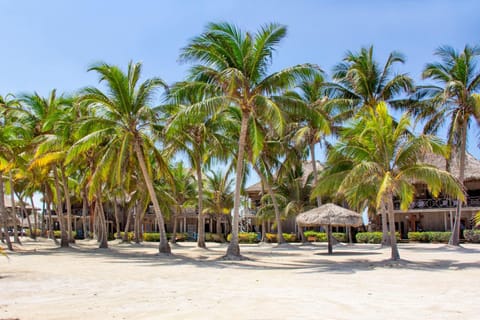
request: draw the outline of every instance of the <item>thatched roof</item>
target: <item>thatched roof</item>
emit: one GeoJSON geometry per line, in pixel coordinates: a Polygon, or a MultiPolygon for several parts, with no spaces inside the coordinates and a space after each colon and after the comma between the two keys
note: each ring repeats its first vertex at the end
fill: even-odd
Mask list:
{"type": "MultiPolygon", "coordinates": [[[[11,197],[6,195],[5,195],[4,199],[5,207],[7,208],[11,208],[12,206],[11,197]]],[[[25,208],[28,210],[33,208],[25,202],[25,208]]],[[[20,208],[20,204],[17,199],[17,201],[15,203],[15,208],[20,208]]]]}
{"type": "MultiPolygon", "coordinates": [[[[313,166],[311,161],[304,161],[302,165],[303,172],[302,181],[305,182],[309,176],[313,171],[313,166]]],[[[258,193],[262,192],[262,188],[261,181],[260,181],[246,188],[245,191],[248,193],[258,193]]],[[[319,172],[324,169],[323,168],[322,164],[318,161],[317,160],[316,165],[317,171],[319,172]]]]}
{"type": "Polygon", "coordinates": [[[296,220],[297,224],[301,227],[309,227],[330,225],[335,226],[350,226],[357,227],[363,225],[362,217],[360,214],[350,210],[331,203],[328,203],[300,214],[297,216],[296,220]]]}
{"type": "MultiPolygon", "coordinates": [[[[472,155],[467,152],[466,157],[466,161],[464,181],[473,180],[480,180],[480,160],[477,159],[472,155]]],[[[446,170],[446,160],[441,156],[432,153],[425,155],[424,162],[428,163],[433,165],[440,169],[446,170]]],[[[451,162],[451,172],[455,177],[459,178],[459,157],[455,155],[451,162]]]]}

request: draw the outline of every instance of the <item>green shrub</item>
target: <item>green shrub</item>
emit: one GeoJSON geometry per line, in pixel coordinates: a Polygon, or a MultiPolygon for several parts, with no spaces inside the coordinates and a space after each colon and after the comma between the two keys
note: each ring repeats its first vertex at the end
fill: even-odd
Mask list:
{"type": "MultiPolygon", "coordinates": [[[[134,235],[134,233],[132,232],[128,232],[127,237],[127,241],[133,241],[134,235]]],[[[125,232],[121,232],[121,238],[123,239],[125,232]]]]}
{"type": "MultiPolygon", "coordinates": [[[[38,237],[39,236],[41,236],[41,229],[35,229],[33,230],[34,234],[38,237]]],[[[30,236],[30,229],[27,228],[25,231],[25,235],[28,236],[30,236]]]]}
{"type": "Polygon", "coordinates": [[[382,239],[382,232],[360,232],[356,234],[356,241],[359,243],[364,243],[377,244],[381,243],[382,239]]]}
{"type": "Polygon", "coordinates": [[[160,240],[160,233],[154,232],[147,232],[143,233],[143,241],[148,242],[159,242],[160,240]]]}
{"type": "MultiPolygon", "coordinates": [[[[257,233],[253,232],[240,232],[238,235],[239,239],[239,243],[254,243],[258,242],[257,235],[257,233]]],[[[231,242],[232,235],[230,234],[228,234],[227,239],[227,241],[231,242]]]]}
{"type": "Polygon", "coordinates": [[[464,233],[464,237],[467,242],[476,243],[480,243],[480,230],[464,230],[463,235],[464,233]]]}
{"type": "MultiPolygon", "coordinates": [[[[189,236],[188,233],[184,233],[178,232],[176,234],[176,241],[185,241],[187,240],[189,236]]],[[[171,240],[172,238],[173,233],[167,233],[167,240],[171,240]]]]}
{"type": "Polygon", "coordinates": [[[283,233],[283,235],[284,239],[288,242],[296,242],[297,240],[297,238],[295,234],[291,233],[283,233]]]}
{"type": "MultiPolygon", "coordinates": [[[[61,238],[61,231],[59,230],[55,230],[53,231],[54,233],[54,237],[57,238],[61,238]]],[[[76,231],[72,231],[72,234],[73,238],[76,238],[76,231]]]]}
{"type": "MultiPolygon", "coordinates": [[[[286,242],[293,242],[297,241],[296,235],[292,233],[283,233],[283,236],[286,242]]],[[[266,236],[267,242],[274,243],[278,242],[277,241],[277,234],[275,233],[266,233],[266,236]]]]}
{"type": "MultiPolygon", "coordinates": [[[[309,231],[305,231],[304,234],[307,239],[310,237],[315,237],[314,241],[317,242],[328,242],[327,235],[325,232],[318,232],[310,230],[309,231]]],[[[341,242],[346,242],[348,241],[347,237],[345,233],[342,233],[332,232],[332,236],[337,240],[341,242]]]]}
{"type": "MultiPolygon", "coordinates": [[[[382,239],[382,232],[360,232],[356,234],[356,241],[359,243],[364,243],[377,244],[381,243],[382,239]]],[[[398,242],[401,238],[401,237],[399,232],[396,232],[396,239],[398,242]]]]}
{"type": "Polygon", "coordinates": [[[408,239],[411,241],[415,241],[427,243],[430,242],[444,243],[448,243],[449,240],[451,236],[451,232],[408,232],[408,239]]]}

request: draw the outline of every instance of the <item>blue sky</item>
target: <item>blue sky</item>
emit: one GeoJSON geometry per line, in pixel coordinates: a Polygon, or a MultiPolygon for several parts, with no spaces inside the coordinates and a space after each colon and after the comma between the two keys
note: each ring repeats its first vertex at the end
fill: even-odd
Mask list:
{"type": "MultiPolygon", "coordinates": [[[[85,72],[93,62],[103,61],[125,67],[130,60],[144,62],[144,77],[160,76],[169,83],[183,79],[188,66],[177,63],[179,51],[192,37],[201,33],[208,22],[228,21],[236,24],[241,28],[254,31],[267,22],[277,22],[288,26],[288,36],[280,45],[274,57],[273,71],[296,64],[308,62],[320,65],[329,74],[333,66],[340,61],[347,50],[357,51],[363,46],[374,45],[377,59],[383,62],[390,51],[397,50],[407,56],[407,63],[397,69],[401,72],[407,72],[418,81],[424,64],[434,60],[433,50],[444,43],[462,50],[465,44],[480,45],[480,0],[428,0],[366,1],[358,0],[330,1],[298,0],[292,1],[276,0],[241,0],[237,1],[219,0],[149,1],[99,0],[0,0],[0,48],[0,94],[30,92],[36,91],[45,95],[54,87],[61,92],[74,92],[80,88],[98,83],[95,74],[85,72]]],[[[477,144],[479,131],[474,127],[470,136],[469,151],[479,158],[480,154],[477,144]]]]}

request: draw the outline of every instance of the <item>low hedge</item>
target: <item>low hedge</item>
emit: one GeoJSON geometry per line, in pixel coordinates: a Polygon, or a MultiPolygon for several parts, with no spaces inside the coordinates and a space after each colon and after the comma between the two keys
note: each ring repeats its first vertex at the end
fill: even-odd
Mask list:
{"type": "Polygon", "coordinates": [[[480,243],[480,230],[464,230],[463,235],[464,233],[464,237],[467,242],[476,243],[480,243]]]}
{"type": "MultiPolygon", "coordinates": [[[[356,234],[356,241],[359,243],[363,243],[378,244],[382,242],[382,232],[360,232],[356,234]]],[[[401,238],[400,237],[400,233],[396,231],[396,238],[398,242],[401,238]]]]}
{"type": "Polygon", "coordinates": [[[451,236],[451,232],[408,232],[408,239],[411,241],[425,242],[448,243],[449,240],[451,236]]]}
{"type": "MultiPolygon", "coordinates": [[[[318,232],[310,230],[304,232],[305,237],[310,241],[321,242],[328,242],[327,235],[325,232],[318,232]]],[[[338,241],[343,242],[348,242],[348,239],[346,233],[342,233],[332,232],[332,236],[338,241]]]]}
{"type": "MultiPolygon", "coordinates": [[[[283,233],[283,236],[286,242],[296,242],[297,240],[296,235],[294,234],[287,233],[283,233]]],[[[277,241],[277,234],[275,233],[266,233],[266,238],[267,242],[274,243],[278,242],[277,241]]]]}
{"type": "MultiPolygon", "coordinates": [[[[259,240],[256,232],[240,232],[238,235],[239,239],[239,243],[254,243],[259,242],[259,240]]],[[[232,235],[230,234],[228,234],[227,239],[228,243],[229,242],[231,241],[232,235]]]]}
{"type": "MultiPolygon", "coordinates": [[[[54,230],[53,233],[54,233],[54,237],[57,238],[61,238],[61,231],[59,230],[54,230]]],[[[76,231],[72,231],[73,238],[76,238],[76,231]]]]}
{"type": "MultiPolygon", "coordinates": [[[[38,237],[39,236],[41,236],[42,232],[41,234],[41,229],[36,229],[34,230],[33,230],[35,235],[38,237]]],[[[26,236],[30,236],[30,229],[26,228],[25,230],[25,234],[26,236]]]]}
{"type": "Polygon", "coordinates": [[[205,241],[210,242],[225,242],[225,238],[224,238],[223,234],[211,233],[207,232],[206,234],[205,232],[205,241]]]}

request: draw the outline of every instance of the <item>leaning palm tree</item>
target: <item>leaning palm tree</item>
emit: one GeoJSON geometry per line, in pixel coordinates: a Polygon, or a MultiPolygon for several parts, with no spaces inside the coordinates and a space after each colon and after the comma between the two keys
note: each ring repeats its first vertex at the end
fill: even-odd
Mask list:
{"type": "Polygon", "coordinates": [[[385,208],[388,213],[390,239],[391,243],[391,259],[396,260],[400,259],[395,236],[394,208],[393,203],[395,197],[401,201],[401,209],[406,211],[413,200],[415,192],[414,181],[426,184],[432,194],[436,197],[441,192],[463,201],[464,197],[461,186],[451,174],[428,164],[423,163],[423,158],[426,153],[445,155],[447,150],[438,138],[425,135],[414,137],[409,132],[410,121],[407,113],[396,123],[389,114],[385,103],[380,103],[361,119],[354,121],[352,125],[341,131],[339,141],[329,152],[327,163],[327,167],[314,191],[313,195],[330,193],[333,189],[334,194],[343,196],[351,207],[357,208],[373,197],[375,201],[377,209],[385,208]]]}
{"type": "MultiPolygon", "coordinates": [[[[226,23],[210,23],[202,34],[192,39],[186,47],[182,49],[181,60],[197,63],[191,70],[189,78],[192,82],[190,89],[196,90],[200,88],[212,96],[190,107],[192,111],[196,109],[211,110],[233,106],[241,110],[241,119],[236,168],[236,183],[234,195],[234,206],[232,238],[227,250],[226,256],[235,259],[241,256],[238,241],[238,234],[240,199],[240,194],[243,178],[244,158],[247,133],[250,119],[262,115],[270,119],[274,128],[281,130],[284,124],[280,107],[271,97],[285,89],[294,86],[298,79],[311,76],[315,66],[307,64],[294,66],[269,75],[268,68],[271,63],[273,53],[279,43],[286,35],[286,27],[274,23],[266,25],[254,34],[243,31],[233,25],[226,23]]],[[[256,149],[261,151],[261,140],[256,149]]]]}
{"type": "MultiPolygon", "coordinates": [[[[428,103],[419,104],[423,107],[415,112],[420,119],[426,120],[424,131],[430,133],[436,133],[443,125],[447,124],[447,143],[456,157],[452,157],[459,162],[459,180],[463,186],[464,179],[467,138],[467,131],[473,119],[480,121],[480,104],[476,103],[475,94],[480,92],[480,69],[476,66],[480,52],[480,47],[472,47],[467,45],[461,53],[449,46],[441,46],[434,52],[442,61],[427,64],[422,74],[423,79],[431,79],[437,82],[440,86],[431,86],[423,88],[418,94],[425,96],[428,103]]],[[[452,235],[449,244],[459,246],[460,220],[462,207],[460,202],[457,207],[452,235]]]]}
{"type": "MultiPolygon", "coordinates": [[[[90,119],[91,124],[100,124],[98,129],[83,138],[84,141],[89,141],[94,144],[100,141],[110,140],[113,147],[123,146],[117,158],[127,161],[133,154],[129,153],[129,146],[133,144],[133,149],[152,203],[154,208],[160,232],[159,252],[169,254],[171,250],[167,240],[162,212],[153,184],[152,168],[149,161],[146,161],[147,153],[154,152],[156,163],[161,173],[168,172],[168,167],[163,158],[159,153],[149,135],[152,131],[148,129],[156,122],[154,111],[150,107],[158,87],[168,88],[162,79],[152,78],[140,83],[141,64],[130,62],[126,75],[119,67],[103,63],[95,64],[88,70],[97,72],[100,76],[100,82],[104,82],[108,90],[106,92],[94,87],[89,87],[84,89],[79,99],[81,103],[85,103],[92,108],[96,109],[95,116],[90,119]]],[[[117,167],[120,175],[122,166],[117,167]]]]}

